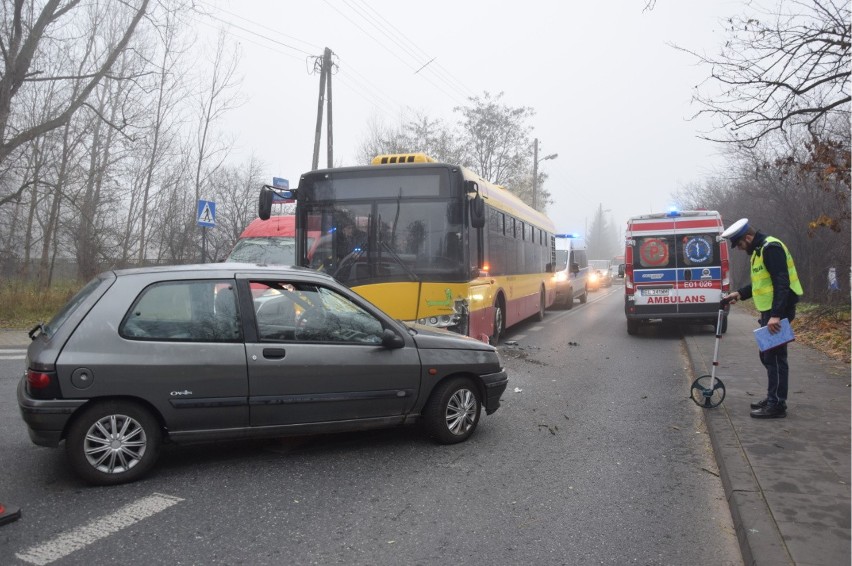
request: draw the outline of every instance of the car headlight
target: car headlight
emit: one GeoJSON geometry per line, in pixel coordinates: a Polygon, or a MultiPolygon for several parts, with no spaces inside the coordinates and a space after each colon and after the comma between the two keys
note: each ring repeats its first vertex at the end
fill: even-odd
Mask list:
{"type": "Polygon", "coordinates": [[[561,271],[556,274],[556,281],[559,282],[566,281],[568,277],[566,272],[562,271],[561,271]]]}
{"type": "Polygon", "coordinates": [[[592,282],[594,282],[598,280],[598,276],[596,273],[592,273],[591,275],[590,273],[589,280],[592,282]]]}

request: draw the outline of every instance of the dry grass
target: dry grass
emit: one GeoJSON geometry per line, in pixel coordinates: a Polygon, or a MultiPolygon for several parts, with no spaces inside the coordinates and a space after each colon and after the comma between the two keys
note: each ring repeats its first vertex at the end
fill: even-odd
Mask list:
{"type": "Polygon", "coordinates": [[[799,341],[825,353],[834,359],[850,363],[850,309],[848,305],[838,307],[803,304],[797,310],[797,315],[792,325],[799,341]]]}
{"type": "Polygon", "coordinates": [[[19,282],[10,282],[0,285],[0,328],[15,329],[28,329],[38,323],[50,320],[57,311],[81,288],[82,284],[74,282],[65,282],[54,285],[51,289],[39,290],[19,282]]]}

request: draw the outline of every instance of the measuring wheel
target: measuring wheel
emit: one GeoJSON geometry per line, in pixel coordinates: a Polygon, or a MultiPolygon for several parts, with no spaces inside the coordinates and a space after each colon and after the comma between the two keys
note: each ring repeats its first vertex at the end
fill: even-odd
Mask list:
{"type": "Polygon", "coordinates": [[[693,401],[699,406],[705,408],[712,408],[716,407],[722,403],[725,397],[725,387],[723,383],[719,378],[715,378],[711,375],[703,375],[696,379],[692,384],[690,393],[693,401]]]}

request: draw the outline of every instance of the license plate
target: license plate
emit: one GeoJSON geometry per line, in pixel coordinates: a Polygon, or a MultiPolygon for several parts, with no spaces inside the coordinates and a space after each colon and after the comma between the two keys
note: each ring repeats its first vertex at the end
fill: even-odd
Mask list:
{"type": "Polygon", "coordinates": [[[642,289],[640,293],[644,296],[667,296],[669,293],[669,289],[642,289]]]}

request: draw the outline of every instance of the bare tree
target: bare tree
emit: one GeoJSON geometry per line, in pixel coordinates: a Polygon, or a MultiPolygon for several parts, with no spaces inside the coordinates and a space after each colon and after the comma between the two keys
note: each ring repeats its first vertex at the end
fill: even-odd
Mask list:
{"type": "Polygon", "coordinates": [[[713,138],[717,141],[733,141],[753,147],[757,141],[775,131],[802,125],[811,132],[821,132],[826,118],[835,113],[844,114],[848,123],[850,96],[849,90],[850,10],[846,0],[781,0],[776,9],[733,17],[728,20],[728,39],[718,55],[713,57],[687,51],[712,68],[709,81],[720,88],[719,92],[702,92],[700,87],[696,90],[695,99],[702,107],[698,114],[709,114],[721,120],[721,127],[733,134],[733,138],[713,138]]]}
{"type": "MultiPolygon", "coordinates": [[[[193,185],[195,198],[193,204],[202,198],[202,191],[207,188],[213,193],[209,180],[222,165],[230,146],[215,138],[213,126],[226,112],[241,104],[237,88],[240,82],[236,72],[239,56],[238,52],[228,53],[228,45],[224,31],[219,35],[211,66],[211,74],[207,79],[207,84],[201,92],[198,101],[198,110],[195,143],[195,156],[193,185]]],[[[195,223],[190,221],[194,216],[186,218],[189,229],[195,223]]],[[[202,257],[202,261],[206,261],[210,258],[202,257]]]]}
{"type": "Polygon", "coordinates": [[[469,166],[485,178],[495,183],[511,187],[529,175],[532,168],[532,144],[528,138],[533,128],[526,123],[535,113],[533,109],[528,107],[511,108],[502,103],[502,92],[493,97],[486,91],[482,97],[469,97],[470,105],[454,109],[462,114],[462,139],[469,166]]]}
{"type": "MultiPolygon", "coordinates": [[[[11,15],[7,10],[10,2],[4,2],[3,26],[0,30],[0,53],[3,59],[3,73],[0,77],[0,165],[18,148],[44,134],[67,124],[72,115],[85,103],[94,89],[109,73],[118,57],[127,47],[138,25],[148,10],[149,0],[137,0],[135,8],[129,1],[113,1],[104,13],[113,15],[117,12],[126,12],[128,16],[123,32],[116,42],[99,51],[101,44],[92,44],[92,49],[80,51],[69,49],[68,53],[79,53],[88,64],[77,65],[79,72],[72,76],[44,73],[47,68],[43,59],[56,51],[45,47],[46,43],[76,42],[74,27],[66,25],[80,7],[89,8],[79,0],[47,0],[38,12],[34,1],[11,0],[11,15]],[[41,81],[64,82],[71,80],[80,82],[80,87],[65,91],[68,95],[51,99],[51,106],[41,122],[24,126],[20,120],[15,120],[15,99],[28,84],[41,81]]],[[[22,186],[11,194],[0,196],[0,205],[16,200],[23,191],[22,186]]]]}

